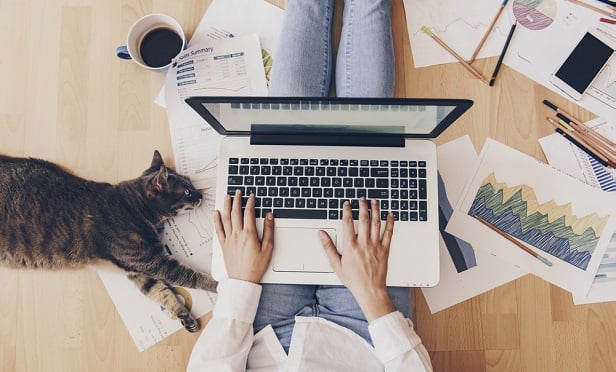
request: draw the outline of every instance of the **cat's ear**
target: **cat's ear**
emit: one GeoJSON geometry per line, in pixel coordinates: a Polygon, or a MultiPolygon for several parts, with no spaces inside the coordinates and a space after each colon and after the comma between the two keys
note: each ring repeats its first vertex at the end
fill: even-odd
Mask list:
{"type": "Polygon", "coordinates": [[[150,169],[154,169],[152,170],[158,169],[165,164],[164,163],[164,162],[161,155],[158,150],[155,150],[153,156],[150,167],[150,169]]]}
{"type": "Polygon", "coordinates": [[[167,168],[163,165],[161,165],[158,171],[154,176],[151,181],[151,183],[155,191],[160,192],[161,192],[167,188],[168,184],[168,172],[167,168]]]}

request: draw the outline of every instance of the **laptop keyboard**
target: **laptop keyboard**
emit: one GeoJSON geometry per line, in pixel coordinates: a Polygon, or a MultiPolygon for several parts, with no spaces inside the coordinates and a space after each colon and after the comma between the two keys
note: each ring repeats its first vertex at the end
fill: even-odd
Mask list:
{"type": "Polygon", "coordinates": [[[382,220],[386,219],[388,212],[392,212],[395,221],[427,221],[427,199],[426,161],[405,161],[353,159],[264,158],[233,157],[228,159],[228,170],[227,193],[233,196],[238,188],[242,191],[244,207],[250,194],[254,193],[256,197],[256,218],[263,217],[269,212],[273,211],[276,218],[338,220],[342,218],[342,207],[345,201],[350,201],[354,220],[358,218],[360,197],[379,200],[382,220]]]}

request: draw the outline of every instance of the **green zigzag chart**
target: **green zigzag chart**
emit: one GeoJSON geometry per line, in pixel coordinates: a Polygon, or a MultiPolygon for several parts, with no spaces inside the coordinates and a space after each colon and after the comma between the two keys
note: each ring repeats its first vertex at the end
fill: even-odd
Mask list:
{"type": "Polygon", "coordinates": [[[510,187],[505,183],[499,183],[496,179],[494,173],[490,173],[483,181],[467,214],[483,218],[501,230],[523,241],[585,271],[609,217],[601,217],[595,213],[580,217],[573,214],[571,204],[559,205],[552,200],[543,203],[539,203],[533,188],[525,184],[510,187]]]}

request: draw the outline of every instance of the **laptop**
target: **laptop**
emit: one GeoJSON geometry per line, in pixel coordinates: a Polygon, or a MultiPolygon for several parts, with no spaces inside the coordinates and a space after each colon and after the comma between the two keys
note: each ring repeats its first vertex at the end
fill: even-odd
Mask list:
{"type": "MultiPolygon", "coordinates": [[[[331,237],[340,253],[345,254],[341,223],[343,202],[349,199],[356,221],[360,197],[379,201],[382,221],[390,211],[395,217],[394,233],[390,248],[387,281],[388,286],[431,287],[439,282],[439,229],[436,146],[430,139],[436,137],[472,106],[473,101],[460,99],[341,98],[271,97],[211,97],[191,97],[185,100],[207,123],[223,136],[220,149],[216,186],[216,209],[222,210],[225,193],[234,195],[236,188],[242,190],[245,202],[252,192],[256,195],[257,230],[262,234],[263,217],[272,210],[275,217],[275,247],[269,268],[262,279],[262,283],[340,284],[318,239],[318,230],[325,230],[331,237]]],[[[227,276],[220,244],[215,236],[213,244],[212,275],[218,280],[227,276]]]]}

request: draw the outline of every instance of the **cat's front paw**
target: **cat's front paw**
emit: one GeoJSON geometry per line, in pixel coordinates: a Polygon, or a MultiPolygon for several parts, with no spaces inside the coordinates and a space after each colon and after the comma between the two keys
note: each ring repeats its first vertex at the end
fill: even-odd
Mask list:
{"type": "Polygon", "coordinates": [[[186,330],[190,332],[196,332],[199,330],[199,326],[198,321],[194,318],[190,312],[186,310],[182,310],[176,314],[177,317],[186,330]]]}

